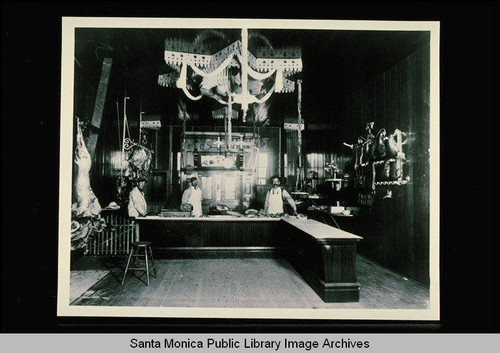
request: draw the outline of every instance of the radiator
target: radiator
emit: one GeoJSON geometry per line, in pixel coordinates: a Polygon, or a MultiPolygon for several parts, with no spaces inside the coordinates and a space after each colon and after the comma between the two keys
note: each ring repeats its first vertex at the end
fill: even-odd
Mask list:
{"type": "Polygon", "coordinates": [[[132,242],[140,240],[139,239],[138,225],[131,219],[122,215],[110,213],[100,214],[106,220],[106,228],[102,232],[92,235],[86,245],[84,254],[89,255],[113,255],[128,254],[130,250],[132,242]]]}

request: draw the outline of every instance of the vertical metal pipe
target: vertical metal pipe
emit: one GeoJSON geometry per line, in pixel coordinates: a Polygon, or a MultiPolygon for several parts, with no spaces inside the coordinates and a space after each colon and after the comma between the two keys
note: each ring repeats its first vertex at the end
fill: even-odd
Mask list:
{"type": "Polygon", "coordinates": [[[169,127],[169,135],[168,150],[168,154],[169,162],[168,160],[169,180],[168,188],[167,190],[169,195],[172,194],[173,174],[173,154],[172,150],[173,146],[173,127],[171,124],[169,127]]]}
{"type": "Polygon", "coordinates": [[[242,93],[241,93],[243,100],[241,105],[242,107],[242,121],[246,123],[246,115],[248,108],[248,78],[247,74],[248,56],[248,28],[242,28],[242,64],[241,71],[242,93]]]}
{"type": "Polygon", "coordinates": [[[229,152],[232,141],[232,121],[231,123],[232,117],[232,98],[230,94],[228,98],[227,117],[227,123],[228,129],[227,127],[228,132],[226,142],[226,150],[229,152]]]}
{"type": "MultiPolygon", "coordinates": [[[[109,230],[111,236],[115,237],[115,249],[116,247],[115,255],[118,254],[119,254],[120,248],[120,240],[115,231],[114,233],[112,229],[109,230]]],[[[111,213],[110,220],[109,224],[112,224],[115,216],[112,214],[111,213]]]]}
{"type": "Polygon", "coordinates": [[[102,254],[103,250],[103,238],[102,233],[98,233],[97,235],[98,241],[98,249],[99,247],[98,253],[101,254],[102,254]]]}
{"type": "Polygon", "coordinates": [[[154,150],[155,158],[155,169],[159,168],[158,167],[158,130],[155,130],[155,152],[154,150]]]}
{"type": "Polygon", "coordinates": [[[142,113],[143,115],[142,106],[142,96],[140,99],[139,105],[140,103],[139,116],[139,125],[138,127],[139,131],[138,138],[139,136],[138,143],[142,145],[141,135],[142,133],[141,122],[142,124],[142,113]]]}
{"type": "Polygon", "coordinates": [[[122,177],[123,173],[123,167],[125,155],[125,146],[124,140],[125,142],[126,125],[129,123],[127,123],[126,110],[126,100],[130,98],[128,97],[124,97],[124,108],[123,106],[124,112],[124,116],[122,140],[121,158],[120,165],[120,174],[122,177]]]}
{"type": "Polygon", "coordinates": [[[298,152],[298,164],[296,180],[296,186],[297,190],[302,190],[303,175],[302,170],[303,170],[302,151],[302,144],[301,121],[302,123],[301,114],[301,106],[302,84],[302,80],[297,80],[298,90],[298,96],[297,107],[298,113],[297,132],[298,140],[297,144],[298,152]]]}
{"type": "MultiPolygon", "coordinates": [[[[116,236],[115,232],[112,231],[111,226],[109,230],[108,228],[108,232],[109,236],[114,238],[114,251],[113,251],[115,255],[118,253],[119,246],[120,246],[119,242],[119,238],[116,236]]],[[[108,218],[110,220],[106,223],[111,225],[112,223],[113,217],[114,217],[112,213],[108,218]]]]}
{"type": "MultiPolygon", "coordinates": [[[[115,232],[112,231],[112,229],[107,229],[108,237],[112,238],[113,240],[113,247],[112,254],[115,255],[117,254],[117,250],[119,247],[119,240],[115,233],[115,232]]],[[[107,224],[111,224],[111,221],[113,216],[112,214],[108,216],[107,224]]]]}
{"type": "MultiPolygon", "coordinates": [[[[113,256],[116,252],[115,250],[116,244],[116,240],[111,232],[107,230],[105,230],[106,238],[109,239],[110,243],[110,251],[113,256]]],[[[110,217],[108,214],[105,219],[107,224],[110,218],[110,217]]]]}
{"type": "Polygon", "coordinates": [[[121,224],[122,216],[120,216],[116,218],[116,220],[117,228],[121,238],[122,244],[122,253],[127,254],[127,250],[126,252],[127,246],[127,242],[125,230],[124,228],[123,230],[120,224],[121,224]]]}
{"type": "Polygon", "coordinates": [[[280,175],[280,177],[283,177],[282,170],[282,131],[280,126],[279,128],[278,127],[279,131],[278,139],[279,137],[278,146],[278,175],[280,175]]]}

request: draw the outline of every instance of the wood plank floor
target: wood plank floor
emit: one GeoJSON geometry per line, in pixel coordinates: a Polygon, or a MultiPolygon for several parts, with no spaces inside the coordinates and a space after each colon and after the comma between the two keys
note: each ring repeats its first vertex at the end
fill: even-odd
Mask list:
{"type": "Polygon", "coordinates": [[[146,286],[145,274],[138,272],[129,272],[123,286],[121,282],[126,260],[122,258],[102,258],[85,256],[72,265],[72,271],[95,270],[106,270],[110,272],[78,297],[69,304],[71,305],[114,306],[163,307],[248,308],[348,308],[371,309],[427,309],[429,305],[429,289],[388,270],[361,256],[357,256],[357,273],[360,286],[360,301],[356,303],[324,303],[287,261],[283,259],[256,258],[190,259],[156,259],[157,277],[150,277],[150,285],[146,286]]]}

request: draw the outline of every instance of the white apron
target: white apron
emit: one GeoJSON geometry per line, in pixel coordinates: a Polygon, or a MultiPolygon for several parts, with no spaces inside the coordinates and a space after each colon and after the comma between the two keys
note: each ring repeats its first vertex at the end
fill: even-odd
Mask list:
{"type": "Polygon", "coordinates": [[[192,215],[198,217],[202,215],[202,194],[201,190],[198,186],[196,189],[192,188],[190,197],[188,203],[192,205],[193,206],[192,215]]]}
{"type": "Polygon", "coordinates": [[[284,213],[283,207],[282,190],[281,188],[275,188],[277,189],[272,188],[269,192],[269,200],[268,213],[271,214],[277,214],[284,213]]]}

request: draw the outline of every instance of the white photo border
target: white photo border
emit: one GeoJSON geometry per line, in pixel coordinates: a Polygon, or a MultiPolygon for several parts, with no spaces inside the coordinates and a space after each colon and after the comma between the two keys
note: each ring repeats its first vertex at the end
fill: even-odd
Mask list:
{"type": "Polygon", "coordinates": [[[440,114],[439,70],[440,54],[440,23],[429,21],[375,21],[341,20],[240,19],[150,18],[73,17],[62,17],[61,85],[60,156],[58,279],[57,304],[57,317],[133,317],[176,318],[216,318],[336,320],[393,320],[416,321],[438,321],[440,317],[439,237],[440,221],[439,183],[440,149],[440,114]],[[74,73],[75,28],[243,28],[258,28],[321,30],[425,31],[430,31],[430,201],[429,261],[430,265],[430,297],[428,309],[409,310],[325,309],[255,309],[237,308],[137,307],[70,306],[70,267],[71,245],[70,233],[71,225],[72,162],[73,137],[74,73]]]}

